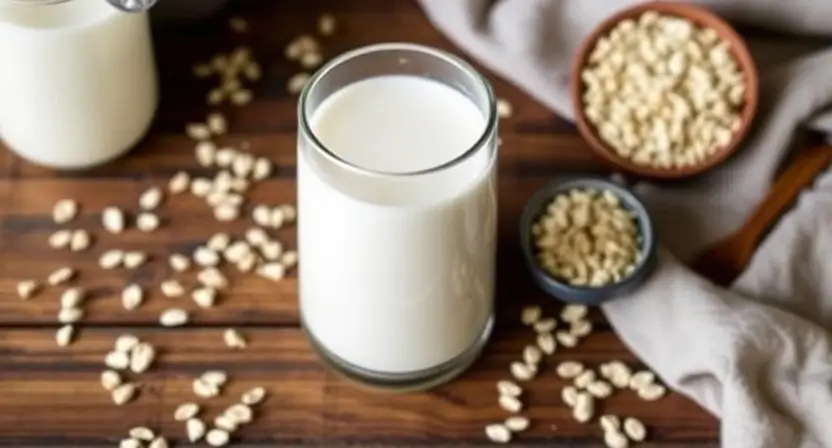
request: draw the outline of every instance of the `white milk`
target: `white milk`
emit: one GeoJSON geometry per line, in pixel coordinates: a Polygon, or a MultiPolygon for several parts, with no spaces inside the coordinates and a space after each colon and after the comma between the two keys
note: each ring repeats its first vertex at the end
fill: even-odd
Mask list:
{"type": "Polygon", "coordinates": [[[0,138],[21,156],[35,163],[58,168],[80,168],[95,165],[114,158],[126,151],[144,135],[153,117],[157,102],[157,85],[147,13],[124,13],[111,6],[104,0],[71,0],[57,5],[37,6],[4,1],[0,4],[0,138]]]}
{"type": "MultiPolygon", "coordinates": [[[[492,314],[496,225],[496,164],[488,150],[480,150],[464,162],[425,176],[362,176],[333,165],[315,163],[299,150],[298,167],[300,279],[301,310],[306,327],[326,349],[357,367],[387,373],[405,373],[430,368],[454,359],[476,343],[492,314]]],[[[450,161],[471,148],[485,132],[486,117],[466,96],[443,84],[415,76],[387,75],[352,83],[329,97],[318,107],[310,123],[314,133],[325,146],[350,163],[373,170],[401,173],[429,169],[450,161]]]]}

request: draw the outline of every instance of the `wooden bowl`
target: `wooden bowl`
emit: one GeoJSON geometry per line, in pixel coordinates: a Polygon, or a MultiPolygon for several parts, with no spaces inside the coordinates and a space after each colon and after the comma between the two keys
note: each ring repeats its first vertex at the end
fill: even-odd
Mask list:
{"type": "Polygon", "coordinates": [[[583,42],[573,60],[570,86],[576,124],[579,131],[594,152],[617,168],[627,173],[643,177],[661,179],[674,179],[692,176],[713,168],[724,161],[736,151],[747,134],[757,109],[759,92],[759,79],[755,64],[744,40],[727,22],[706,9],[687,3],[663,2],[648,2],[622,11],[612,16],[599,25],[583,42]],[[734,132],[732,140],[709,157],[698,164],[677,168],[664,168],[637,164],[619,155],[600,138],[594,124],[589,121],[585,114],[582,95],[584,90],[584,86],[581,74],[591,53],[599,39],[605,36],[622,20],[636,18],[647,11],[683,18],[692,22],[695,26],[713,29],[721,39],[727,41],[744,79],[746,88],[744,102],[739,114],[740,118],[739,128],[734,132]]]}

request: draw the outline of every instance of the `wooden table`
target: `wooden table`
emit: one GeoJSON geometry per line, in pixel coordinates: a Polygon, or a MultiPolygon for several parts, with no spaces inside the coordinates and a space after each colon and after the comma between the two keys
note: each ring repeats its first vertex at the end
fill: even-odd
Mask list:
{"type": "MultiPolygon", "coordinates": [[[[227,30],[226,16],[189,31],[156,33],[163,101],[152,132],[128,157],[86,173],[58,174],[30,165],[4,150],[0,155],[0,342],[0,446],[111,446],[135,425],[147,425],[184,445],[184,426],[171,418],[179,403],[196,400],[191,389],[191,380],[205,369],[227,369],[232,381],[221,397],[205,401],[212,417],[250,387],[264,384],[271,394],[254,421],[235,435],[238,446],[306,445],[487,445],[482,426],[506,417],[496,403],[495,381],[508,377],[508,367],[531,337],[530,330],[519,325],[519,310],[524,304],[539,303],[553,316],[559,306],[535,288],[521,265],[516,240],[516,224],[523,201],[555,174],[575,171],[602,172],[571,126],[497,77],[490,76],[498,94],[514,103],[515,115],[503,123],[500,162],[500,233],[498,326],[485,355],[456,382],[425,394],[389,395],[364,391],[323,370],[298,329],[297,280],[293,275],[281,283],[232,275],[233,289],[215,309],[197,311],[190,326],[166,330],[157,324],[160,311],[176,302],[160,296],[158,284],[169,275],[165,256],[174,251],[188,251],[220,229],[240,233],[252,224],[248,218],[228,225],[215,222],[203,202],[186,194],[167,201],[161,211],[167,225],[149,235],[134,230],[117,237],[102,231],[97,213],[108,204],[135,211],[137,196],[146,186],[163,183],[178,170],[200,171],[193,159],[193,144],[182,132],[185,121],[202,119],[207,111],[203,98],[208,85],[191,77],[191,64],[242,43],[250,45],[264,68],[264,77],[256,87],[256,101],[245,108],[223,108],[231,119],[232,132],[222,141],[235,145],[248,141],[253,152],[270,157],[278,166],[275,177],[253,190],[253,203],[294,202],[295,120],[296,99],[285,91],[286,80],[299,69],[283,58],[284,45],[297,34],[314,31],[316,15],[327,10],[338,17],[339,32],[323,44],[327,57],[364,44],[388,40],[412,41],[454,50],[428,23],[414,2],[381,0],[319,1],[249,1],[234,3],[233,8],[251,22],[251,32],[238,36],[227,30]],[[58,289],[52,288],[28,302],[15,296],[16,282],[26,277],[44,278],[48,272],[66,264],[82,270],[79,282],[93,291],[77,343],[62,349],[54,344],[58,289]],[[155,344],[161,353],[153,369],[134,378],[143,385],[140,396],[130,404],[116,408],[98,382],[104,358],[118,335],[129,332],[155,344]],[[46,238],[57,226],[49,219],[53,202],[66,196],[79,199],[84,210],[76,225],[96,234],[94,249],[79,255],[47,248],[46,238]],[[104,271],[97,267],[98,254],[110,247],[145,249],[158,261],[135,271],[104,271]],[[119,290],[129,281],[138,281],[154,291],[142,307],[131,313],[120,307],[119,290]],[[251,338],[249,348],[232,352],[222,344],[222,330],[234,326],[251,338]]],[[[597,423],[577,424],[559,398],[562,385],[550,367],[560,360],[575,359],[594,365],[612,359],[637,362],[597,312],[592,313],[597,331],[576,349],[562,350],[545,362],[549,366],[527,388],[525,403],[534,427],[516,438],[518,444],[545,446],[599,446],[601,433],[597,423]]],[[[631,393],[616,393],[599,411],[640,417],[649,427],[651,446],[712,446],[717,444],[717,421],[687,399],[673,394],[655,403],[642,402],[631,393]]],[[[294,228],[278,233],[287,244],[294,245],[294,228]]]]}

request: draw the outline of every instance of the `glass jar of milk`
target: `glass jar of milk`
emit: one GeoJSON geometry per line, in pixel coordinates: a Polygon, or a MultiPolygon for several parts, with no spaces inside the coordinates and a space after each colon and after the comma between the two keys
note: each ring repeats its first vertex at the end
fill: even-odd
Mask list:
{"type": "Polygon", "coordinates": [[[76,169],[94,166],[115,158],[130,149],[146,132],[153,118],[158,100],[156,74],[147,12],[126,13],[103,0],[0,0],[0,90],[0,137],[11,150],[33,163],[59,169],[76,169]]]}
{"type": "Polygon", "coordinates": [[[497,200],[496,196],[497,120],[494,95],[488,82],[465,62],[443,51],[416,45],[392,43],[360,48],[336,58],[317,72],[302,92],[299,104],[298,181],[299,300],[304,329],[320,357],[333,369],[366,385],[395,390],[425,389],[450,380],[474,362],[491,333],[493,318],[497,200]]]}

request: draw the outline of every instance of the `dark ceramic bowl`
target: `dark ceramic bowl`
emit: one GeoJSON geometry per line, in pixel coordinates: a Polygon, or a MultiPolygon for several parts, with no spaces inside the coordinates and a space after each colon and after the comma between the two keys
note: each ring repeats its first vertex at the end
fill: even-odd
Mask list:
{"type": "Polygon", "coordinates": [[[657,259],[656,238],[653,223],[645,206],[634,194],[624,187],[607,179],[592,177],[568,177],[554,181],[535,193],[525,206],[521,217],[520,228],[521,246],[525,260],[536,283],[546,292],[556,298],[565,302],[595,306],[633,291],[643,284],[654,271],[657,259]],[[619,197],[622,206],[634,213],[642,241],[636,267],[630,275],[615,283],[600,287],[581,287],[568,284],[550,275],[538,262],[531,232],[532,225],[537,221],[553,198],[575,188],[587,188],[601,190],[609,190],[619,197]]]}

